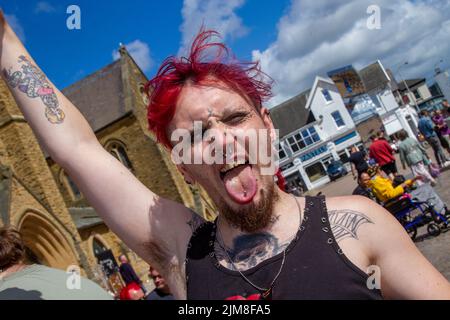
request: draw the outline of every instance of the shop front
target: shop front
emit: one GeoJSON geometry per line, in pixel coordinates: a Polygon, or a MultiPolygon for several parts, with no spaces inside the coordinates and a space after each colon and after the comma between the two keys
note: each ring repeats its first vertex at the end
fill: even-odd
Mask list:
{"type": "Polygon", "coordinates": [[[350,167],[348,160],[352,146],[362,147],[360,138],[356,131],[352,131],[341,136],[331,141],[321,143],[288,161],[284,161],[280,167],[287,182],[294,184],[299,187],[304,191],[314,189],[324,185],[331,181],[327,173],[327,166],[334,160],[338,160],[342,161],[349,171],[350,167]]]}

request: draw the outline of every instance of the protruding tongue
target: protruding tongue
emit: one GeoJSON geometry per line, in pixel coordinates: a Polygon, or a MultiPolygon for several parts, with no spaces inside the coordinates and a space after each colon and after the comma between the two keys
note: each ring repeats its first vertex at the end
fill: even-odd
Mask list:
{"type": "Polygon", "coordinates": [[[231,198],[236,202],[240,204],[244,204],[248,203],[252,200],[256,193],[256,179],[253,173],[252,169],[250,165],[242,165],[231,170],[226,173],[223,179],[226,189],[231,198]]]}

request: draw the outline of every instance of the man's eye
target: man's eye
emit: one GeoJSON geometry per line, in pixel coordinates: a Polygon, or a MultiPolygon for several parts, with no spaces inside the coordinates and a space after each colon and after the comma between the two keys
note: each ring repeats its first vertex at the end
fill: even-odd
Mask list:
{"type": "Polygon", "coordinates": [[[241,113],[230,116],[225,121],[225,122],[232,123],[238,123],[244,120],[246,116],[246,114],[241,113]]]}

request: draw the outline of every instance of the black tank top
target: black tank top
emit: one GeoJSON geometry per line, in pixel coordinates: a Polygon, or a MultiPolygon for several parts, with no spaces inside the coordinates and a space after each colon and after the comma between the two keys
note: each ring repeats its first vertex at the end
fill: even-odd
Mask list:
{"type": "MultiPolygon", "coordinates": [[[[356,266],[343,254],[332,233],[329,221],[324,197],[306,197],[306,206],[304,210],[304,217],[295,237],[286,250],[285,264],[272,290],[272,299],[382,299],[379,289],[369,289],[366,284],[368,275],[356,266]]],[[[221,300],[234,297],[246,298],[255,297],[261,293],[246,281],[237,271],[229,270],[218,263],[214,253],[214,247],[216,223],[206,222],[195,231],[188,245],[186,264],[187,299],[210,299],[221,300]]],[[[269,287],[279,270],[283,259],[283,253],[279,253],[243,273],[253,284],[265,288],[269,287]]]]}

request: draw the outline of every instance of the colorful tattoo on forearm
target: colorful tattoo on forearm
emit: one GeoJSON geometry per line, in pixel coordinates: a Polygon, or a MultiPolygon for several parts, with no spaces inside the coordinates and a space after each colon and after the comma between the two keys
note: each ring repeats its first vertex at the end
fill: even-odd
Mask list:
{"type": "Polygon", "coordinates": [[[27,95],[30,98],[35,98],[40,97],[46,107],[45,111],[45,115],[49,122],[56,124],[62,123],[64,121],[65,115],[59,105],[58,99],[56,94],[46,77],[40,69],[32,64],[25,56],[21,55],[18,61],[21,65],[21,71],[13,71],[4,69],[3,71],[5,79],[11,88],[16,88],[27,95]]]}

